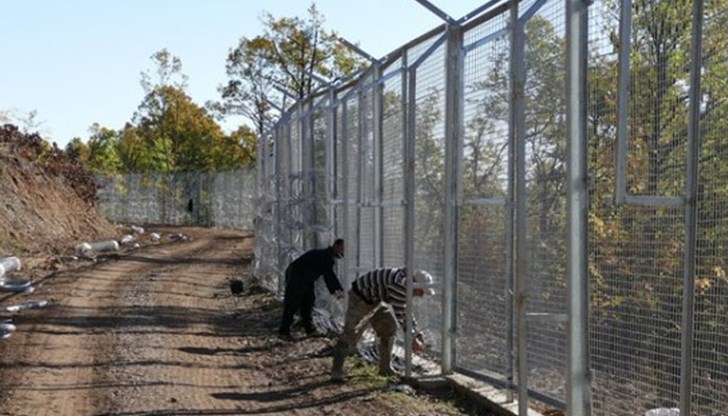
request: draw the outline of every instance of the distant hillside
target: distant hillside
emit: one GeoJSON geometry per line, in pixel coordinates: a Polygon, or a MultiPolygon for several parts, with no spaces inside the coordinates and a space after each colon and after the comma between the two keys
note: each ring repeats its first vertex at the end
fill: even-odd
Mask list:
{"type": "Polygon", "coordinates": [[[34,263],[44,261],[52,255],[70,253],[73,246],[79,241],[115,238],[117,234],[115,227],[98,213],[95,207],[95,197],[96,183],[93,177],[84,172],[83,168],[58,149],[51,146],[37,135],[22,134],[15,126],[6,124],[0,128],[0,256],[14,255],[20,257],[22,261],[32,267],[34,263]]]}

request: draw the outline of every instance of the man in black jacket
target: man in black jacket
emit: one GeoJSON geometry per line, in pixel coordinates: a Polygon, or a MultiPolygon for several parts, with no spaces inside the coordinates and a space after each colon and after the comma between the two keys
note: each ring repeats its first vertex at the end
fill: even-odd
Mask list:
{"type": "Polygon", "coordinates": [[[292,340],[290,329],[294,315],[299,310],[303,325],[308,336],[316,333],[312,318],[312,312],[315,302],[314,286],[317,279],[323,275],[328,291],[339,298],[343,297],[343,289],[334,271],[335,260],[344,257],[344,239],[337,239],[332,246],[324,249],[316,249],[308,251],[296,259],[287,267],[285,276],[286,284],[284,298],[284,307],[279,334],[283,338],[292,340]]]}

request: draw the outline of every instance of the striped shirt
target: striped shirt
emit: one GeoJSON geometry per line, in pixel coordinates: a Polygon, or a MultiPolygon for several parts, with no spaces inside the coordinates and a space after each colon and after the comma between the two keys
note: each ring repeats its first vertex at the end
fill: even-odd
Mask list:
{"type": "MultiPolygon", "coordinates": [[[[382,268],[373,270],[357,278],[354,283],[360,294],[368,303],[378,304],[380,302],[384,302],[392,306],[394,313],[402,328],[406,328],[406,293],[407,276],[405,268],[382,268]]],[[[417,326],[413,315],[413,328],[417,326]]]]}

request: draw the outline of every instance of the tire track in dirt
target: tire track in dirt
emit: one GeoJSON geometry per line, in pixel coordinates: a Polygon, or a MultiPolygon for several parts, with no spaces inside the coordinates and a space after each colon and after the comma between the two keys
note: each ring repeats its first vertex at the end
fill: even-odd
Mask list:
{"type": "Polygon", "coordinates": [[[124,325],[132,330],[116,333],[114,355],[127,364],[116,368],[109,376],[116,381],[125,380],[124,384],[117,383],[113,395],[116,399],[114,414],[181,414],[219,407],[220,402],[212,397],[210,393],[239,386],[236,381],[247,368],[235,353],[241,344],[229,313],[234,309],[226,282],[233,277],[240,277],[244,264],[240,258],[249,258],[252,253],[252,240],[250,235],[225,233],[212,238],[200,237],[191,243],[184,252],[171,253],[161,257],[154,253],[127,257],[119,261],[153,264],[155,268],[130,276],[119,302],[119,314],[125,317],[124,325]],[[130,305],[134,305],[134,313],[124,312],[130,305]]]}
{"type": "Polygon", "coordinates": [[[114,262],[105,261],[93,267],[85,267],[60,273],[45,281],[37,293],[51,296],[52,305],[45,310],[22,313],[16,318],[18,333],[5,345],[2,361],[3,398],[2,414],[23,415],[37,415],[88,414],[94,410],[103,393],[104,385],[97,383],[98,375],[107,371],[115,364],[105,352],[111,344],[111,332],[115,324],[113,317],[108,316],[100,305],[113,296],[109,288],[119,276],[113,272],[114,262]]]}
{"type": "MultiPolygon", "coordinates": [[[[164,354],[165,335],[178,338],[181,331],[189,331],[185,336],[208,339],[217,332],[209,326],[225,307],[221,301],[204,303],[200,299],[217,297],[223,291],[225,278],[240,273],[245,266],[240,259],[253,253],[249,233],[238,232],[225,234],[231,240],[212,240],[206,237],[176,244],[162,245],[104,261],[95,266],[62,272],[45,282],[38,295],[49,294],[55,301],[49,309],[20,314],[15,320],[19,328],[14,338],[5,343],[0,360],[0,378],[2,385],[0,414],[17,415],[86,415],[117,411],[131,407],[143,396],[146,373],[164,374],[159,370],[169,366],[199,368],[209,364],[188,362],[164,354]],[[208,265],[198,271],[195,261],[208,265]],[[153,355],[145,354],[144,350],[151,350],[153,355]]],[[[175,390],[174,383],[185,378],[177,375],[169,383],[175,390]]]]}

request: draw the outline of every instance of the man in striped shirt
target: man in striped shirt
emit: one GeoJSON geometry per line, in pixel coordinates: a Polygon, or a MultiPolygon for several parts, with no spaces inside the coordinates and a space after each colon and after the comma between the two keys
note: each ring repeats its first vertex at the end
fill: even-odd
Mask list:
{"type": "MultiPolygon", "coordinates": [[[[371,271],[359,277],[352,283],[352,287],[348,294],[348,304],[343,331],[334,349],[332,380],[339,381],[343,380],[343,367],[346,356],[353,351],[367,324],[371,324],[379,340],[379,374],[388,376],[394,373],[391,367],[391,356],[395,334],[399,323],[403,330],[407,330],[405,314],[406,308],[406,295],[407,273],[406,268],[384,268],[371,271]]],[[[430,286],[433,280],[431,275],[424,271],[416,271],[412,279],[422,287],[413,289],[413,295],[418,297],[435,294],[430,286]]],[[[413,317],[413,349],[422,349],[421,335],[415,330],[416,325],[413,317]]]]}

